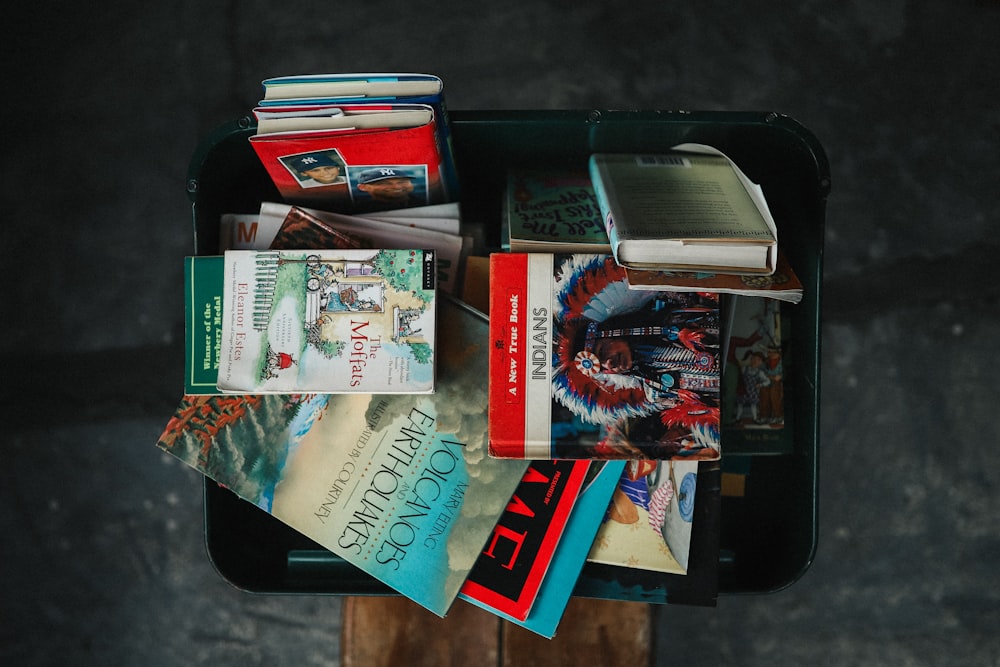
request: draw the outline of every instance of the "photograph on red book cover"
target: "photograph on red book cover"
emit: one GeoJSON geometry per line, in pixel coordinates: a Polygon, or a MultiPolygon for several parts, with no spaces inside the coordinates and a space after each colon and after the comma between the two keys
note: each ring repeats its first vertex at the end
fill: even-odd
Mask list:
{"type": "Polygon", "coordinates": [[[442,179],[443,157],[434,122],[405,128],[318,130],[255,135],[250,138],[251,145],[286,203],[308,206],[341,213],[358,213],[446,203],[447,197],[442,179]]]}
{"type": "Polygon", "coordinates": [[[609,255],[513,254],[494,254],[491,259],[491,284],[497,286],[491,296],[491,454],[501,457],[542,458],[717,459],[720,454],[720,315],[718,294],[629,290],[623,268],[609,255]]]}

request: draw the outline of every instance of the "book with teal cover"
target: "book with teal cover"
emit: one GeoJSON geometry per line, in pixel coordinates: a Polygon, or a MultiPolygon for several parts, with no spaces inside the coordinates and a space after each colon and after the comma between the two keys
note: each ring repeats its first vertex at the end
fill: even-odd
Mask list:
{"type": "Polygon", "coordinates": [[[219,393],[216,387],[219,364],[219,351],[222,333],[222,293],[224,264],[222,256],[203,256],[199,257],[186,257],[184,263],[185,309],[185,394],[212,394],[219,393]]]}
{"type": "Polygon", "coordinates": [[[439,310],[443,330],[450,332],[440,345],[439,385],[435,394],[293,394],[185,396],[158,442],[157,446],[438,615],[446,614],[523,475],[528,462],[491,459],[487,454],[487,323],[484,316],[456,301],[444,299],[439,310]]]}

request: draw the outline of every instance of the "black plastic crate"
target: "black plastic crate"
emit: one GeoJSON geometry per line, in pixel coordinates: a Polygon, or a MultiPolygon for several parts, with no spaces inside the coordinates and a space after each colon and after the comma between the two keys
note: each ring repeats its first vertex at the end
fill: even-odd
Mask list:
{"type": "MultiPolygon", "coordinates": [[[[780,590],[796,581],[808,568],[817,549],[820,367],[820,309],[825,210],[830,184],[826,155],[816,138],[796,121],[777,113],[739,112],[593,111],[452,111],[450,117],[462,191],[463,221],[481,230],[487,241],[499,246],[501,207],[507,169],[514,167],[558,167],[585,170],[589,155],[596,152],[662,152],[679,143],[692,142],[715,146],[736,161],[751,180],[761,184],[778,227],[781,246],[803,284],[805,296],[800,304],[782,304],[783,321],[790,322],[790,351],[794,362],[785,378],[785,398],[795,441],[791,455],[739,457],[739,468],[748,475],[743,496],[723,496],[719,581],[720,593],[762,593],[780,590]]],[[[388,587],[252,505],[206,479],[205,492],[205,526],[208,554],[221,575],[235,586],[251,592],[363,595],[393,593],[388,587]]],[[[196,254],[207,255],[218,252],[220,215],[227,213],[255,213],[263,200],[279,201],[279,196],[248,142],[254,130],[252,119],[246,118],[222,126],[202,143],[192,158],[188,183],[196,254]]]]}

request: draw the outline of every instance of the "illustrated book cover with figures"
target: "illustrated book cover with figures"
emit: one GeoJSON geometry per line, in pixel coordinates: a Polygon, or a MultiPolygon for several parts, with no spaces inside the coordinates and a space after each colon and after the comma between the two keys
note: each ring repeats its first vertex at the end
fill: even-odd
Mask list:
{"type": "Polygon", "coordinates": [[[601,216],[600,210],[590,178],[586,171],[576,173],[571,172],[532,170],[510,170],[507,176],[507,187],[503,204],[504,245],[512,252],[611,253],[611,247],[601,216]]]}
{"type": "Polygon", "coordinates": [[[430,74],[342,73],[274,77],[263,81],[264,96],[253,112],[260,126],[250,141],[286,202],[349,213],[458,201],[459,188],[442,80],[430,74]],[[365,107],[380,113],[395,108],[404,120],[387,121],[379,128],[377,119],[365,118],[365,107]],[[375,170],[389,169],[394,174],[373,181],[375,170]],[[297,129],[286,131],[268,131],[284,125],[297,129]]]}
{"type": "Polygon", "coordinates": [[[436,289],[434,252],[430,250],[356,249],[310,250],[227,251],[225,255],[222,312],[222,329],[217,386],[221,391],[240,393],[346,392],[369,393],[428,393],[434,390],[435,368],[436,289]]]}
{"type": "Polygon", "coordinates": [[[727,443],[727,451],[736,454],[789,454],[793,448],[793,429],[790,423],[791,415],[785,412],[785,386],[783,380],[787,365],[790,361],[783,338],[781,303],[772,299],[740,296],[736,298],[733,310],[731,330],[723,379],[723,417],[722,430],[727,443]]]}
{"type": "Polygon", "coordinates": [[[569,460],[532,461],[460,593],[464,598],[481,603],[485,607],[523,621],[528,615],[575,503],[584,485],[590,462],[569,460]]]}
{"type": "MultiPolygon", "coordinates": [[[[665,510],[665,517],[676,509],[678,518],[689,517],[690,534],[686,569],[679,573],[679,563],[671,569],[649,569],[633,566],[642,563],[638,559],[617,563],[611,557],[605,562],[587,561],[574,590],[574,595],[586,597],[601,597],[657,604],[677,604],[703,606],[716,606],[718,597],[720,568],[720,543],[722,526],[721,483],[721,460],[715,461],[684,462],[680,470],[675,463],[673,476],[669,476],[673,494],[669,511],[665,510]]],[[[665,484],[663,470],[658,470],[656,474],[646,476],[647,489],[655,493],[665,484]]],[[[621,480],[643,480],[643,470],[635,469],[621,474],[621,480]]],[[[652,526],[635,521],[632,530],[650,530],[652,526]]],[[[610,515],[616,510],[608,506],[608,517],[602,527],[602,532],[611,522],[610,515]]],[[[595,540],[595,549],[602,539],[600,530],[595,540]]],[[[659,557],[665,563],[672,555],[659,557]]],[[[651,493],[649,505],[655,504],[651,493]]],[[[622,507],[620,498],[615,499],[622,507]]],[[[626,468],[633,463],[627,461],[626,468]]]]}
{"type": "Polygon", "coordinates": [[[527,253],[494,253],[490,259],[490,452],[494,457],[539,458],[716,459],[720,456],[719,407],[721,380],[719,299],[717,294],[633,290],[628,287],[624,270],[610,255],[527,253]]]}
{"type": "Polygon", "coordinates": [[[697,144],[684,144],[665,154],[593,154],[589,161],[590,173],[614,255],[621,264],[635,268],[671,269],[688,271],[709,269],[740,273],[770,273],[774,271],[777,247],[777,229],[760,188],[749,180],[729,158],[712,148],[697,144]]]}
{"type": "Polygon", "coordinates": [[[588,559],[593,562],[679,574],[687,574],[697,481],[698,461],[671,461],[639,460],[627,463],[604,520],[598,532],[588,559]]]}
{"type": "Polygon", "coordinates": [[[527,469],[526,461],[498,460],[487,457],[487,321],[482,314],[446,297],[440,306],[441,325],[450,335],[441,341],[438,386],[436,394],[277,394],[185,396],[157,443],[160,448],[441,617],[451,606],[527,469]]]}

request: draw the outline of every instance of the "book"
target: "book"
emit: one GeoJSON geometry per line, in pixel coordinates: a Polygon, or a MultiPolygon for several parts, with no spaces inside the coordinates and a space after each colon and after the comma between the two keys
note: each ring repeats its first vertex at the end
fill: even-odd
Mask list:
{"type": "Polygon", "coordinates": [[[719,426],[719,393],[721,384],[719,299],[717,294],[630,290],[623,269],[610,255],[531,253],[496,253],[490,256],[490,454],[497,457],[546,458],[718,459],[720,451],[719,426]]]}
{"type": "Polygon", "coordinates": [[[709,271],[692,272],[634,269],[626,267],[626,275],[630,288],[643,290],[702,291],[775,299],[792,303],[799,303],[803,295],[802,284],[785,257],[779,249],[775,271],[771,274],[739,274],[717,273],[709,271]]]}
{"type": "MultiPolygon", "coordinates": [[[[262,83],[264,94],[256,108],[263,112],[282,107],[299,109],[337,106],[335,105],[422,104],[433,108],[435,136],[441,159],[440,175],[444,201],[458,201],[460,192],[442,79],[434,75],[415,73],[339,73],[335,74],[298,75],[267,78],[262,83]]],[[[371,163],[374,167],[383,163],[371,163]]],[[[398,164],[397,160],[388,164],[398,164]]]]}
{"type": "Polygon", "coordinates": [[[720,461],[698,461],[693,505],[687,568],[685,574],[633,567],[628,563],[613,564],[588,561],[581,572],[574,590],[574,595],[585,597],[597,597],[657,604],[677,604],[703,606],[715,606],[717,602],[720,573],[720,542],[722,526],[721,465],[720,461]]]}
{"type": "Polygon", "coordinates": [[[256,107],[252,112],[257,121],[256,136],[287,132],[302,132],[328,130],[353,130],[419,127],[430,123],[433,119],[434,110],[429,105],[407,104],[381,105],[354,105],[347,104],[334,106],[312,106],[256,107]]]}
{"type": "Polygon", "coordinates": [[[575,503],[534,601],[526,619],[521,620],[490,608],[472,599],[462,598],[476,605],[488,609],[502,618],[546,638],[554,637],[584,565],[613,493],[616,488],[626,461],[589,461],[587,480],[575,503]]]}
{"type": "MultiPolygon", "coordinates": [[[[461,236],[461,218],[457,202],[437,205],[387,210],[361,215],[341,216],[343,220],[359,220],[362,226],[367,221],[391,223],[417,229],[440,232],[454,236],[461,236]]],[[[253,213],[228,213],[220,216],[220,251],[231,249],[265,249],[274,246],[274,239],[284,220],[271,215],[265,217],[262,228],[259,209],[253,213]]],[[[309,209],[265,202],[284,211],[291,209],[301,212],[310,211],[309,209]]],[[[352,236],[340,230],[335,231],[329,225],[325,225],[325,233],[338,237],[341,233],[352,236]]],[[[337,242],[335,237],[329,241],[337,242]]]]}
{"type": "Polygon", "coordinates": [[[464,261],[472,242],[470,237],[359,216],[351,216],[272,202],[263,202],[256,218],[256,227],[249,229],[231,228],[229,247],[233,249],[268,249],[281,230],[295,229],[303,247],[334,247],[339,236],[345,235],[359,240],[364,248],[428,248],[436,251],[437,285],[441,291],[455,295],[459,293],[464,261]],[[308,226],[315,227],[312,234],[307,230],[308,226]]]}
{"type": "Polygon", "coordinates": [[[479,603],[484,607],[522,621],[527,618],[577,499],[581,492],[590,466],[590,461],[547,460],[532,461],[461,590],[461,597],[479,603]]]}
{"type": "Polygon", "coordinates": [[[790,361],[783,331],[780,302],[771,299],[741,296],[736,298],[731,319],[731,331],[723,377],[722,432],[727,444],[727,451],[736,454],[790,454],[793,448],[791,414],[785,412],[784,379],[790,361]]]}
{"type": "Polygon", "coordinates": [[[313,130],[252,135],[249,141],[285,202],[344,213],[352,213],[440,203],[446,201],[441,176],[442,157],[433,121],[421,125],[397,128],[313,130]]]}
{"type": "Polygon", "coordinates": [[[294,99],[304,103],[333,99],[375,99],[379,100],[435,96],[441,94],[443,87],[442,81],[437,76],[414,73],[343,73],[331,74],[294,75],[268,78],[262,81],[264,94],[261,105],[286,104],[288,100],[294,99]]]}
{"type": "Polygon", "coordinates": [[[483,351],[489,326],[483,315],[445,296],[440,307],[441,327],[450,334],[441,341],[438,392],[428,395],[406,394],[268,394],[184,397],[158,441],[157,446],[441,617],[451,606],[526,470],[527,462],[495,460],[487,456],[487,358],[483,351]]]}
{"type": "Polygon", "coordinates": [[[188,395],[220,393],[216,386],[219,366],[219,357],[222,335],[224,264],[224,256],[191,256],[184,259],[185,350],[184,394],[188,395]]]}
{"type": "Polygon", "coordinates": [[[774,271],[777,245],[777,230],[760,189],[747,179],[728,157],[705,146],[684,143],[676,150],[663,154],[593,154],[589,160],[589,170],[615,258],[618,262],[628,267],[682,270],[713,270],[741,273],[770,273],[774,271]]]}
{"type": "Polygon", "coordinates": [[[222,391],[236,393],[352,392],[361,393],[428,393],[434,390],[436,299],[434,250],[350,249],[331,250],[306,249],[258,251],[229,250],[225,253],[222,308],[222,330],[217,387],[222,391]]]}
{"type": "Polygon", "coordinates": [[[588,561],[684,575],[688,569],[691,533],[697,484],[698,461],[658,461],[629,461],[623,472],[604,521],[598,531],[588,561]]]}
{"type": "Polygon", "coordinates": [[[504,247],[513,252],[611,253],[611,246],[601,218],[601,213],[589,175],[585,172],[568,172],[553,170],[510,170],[508,174],[503,210],[504,247]]]}

